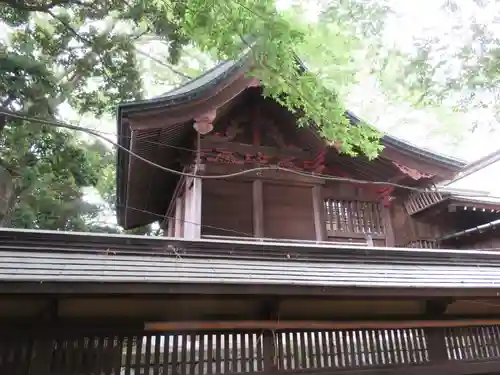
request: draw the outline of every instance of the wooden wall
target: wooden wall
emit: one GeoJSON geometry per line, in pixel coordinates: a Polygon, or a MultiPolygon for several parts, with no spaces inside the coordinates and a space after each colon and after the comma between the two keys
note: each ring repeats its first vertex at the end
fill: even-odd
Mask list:
{"type": "Polygon", "coordinates": [[[479,232],[469,235],[459,237],[454,240],[447,241],[447,242],[442,244],[442,248],[469,249],[500,250],[500,228],[493,228],[495,229],[488,230],[484,232],[479,232]]]}
{"type": "Polygon", "coordinates": [[[402,200],[398,199],[391,202],[390,212],[395,241],[395,246],[406,247],[423,247],[415,244],[428,243],[455,230],[454,215],[446,211],[427,210],[427,211],[415,214],[410,216],[407,212],[402,200]]]}
{"type": "Polygon", "coordinates": [[[204,180],[202,191],[202,235],[235,236],[250,236],[277,239],[329,241],[348,243],[369,243],[367,233],[375,246],[392,246],[392,232],[387,208],[380,204],[376,196],[368,191],[343,184],[331,184],[325,185],[286,180],[270,179],[258,179],[252,180],[247,178],[239,180],[204,180]]]}
{"type": "Polygon", "coordinates": [[[237,236],[254,236],[253,220],[252,181],[230,180],[204,180],[202,191],[202,235],[237,236]]]}
{"type": "Polygon", "coordinates": [[[263,218],[264,236],[269,238],[299,239],[304,240],[315,240],[316,236],[313,207],[312,186],[297,186],[268,182],[264,182],[263,187],[263,218]]]}
{"type": "MultiPolygon", "coordinates": [[[[255,227],[254,208],[256,204],[254,190],[254,181],[248,180],[204,180],[202,192],[202,235],[237,236],[255,236],[260,237],[255,227]]],[[[263,180],[262,185],[262,221],[263,237],[277,239],[316,240],[315,224],[313,211],[312,186],[298,186],[285,182],[267,181],[263,180]]]]}

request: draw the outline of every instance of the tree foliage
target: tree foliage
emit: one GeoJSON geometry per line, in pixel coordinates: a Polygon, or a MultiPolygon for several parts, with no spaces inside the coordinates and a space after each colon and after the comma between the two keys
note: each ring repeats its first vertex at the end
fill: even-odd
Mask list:
{"type": "MultiPolygon", "coordinates": [[[[2,106],[48,119],[56,119],[61,104],[68,104],[77,111],[99,117],[105,114],[113,114],[118,103],[142,98],[144,91],[144,57],[156,60],[141,48],[150,38],[166,46],[167,54],[157,57],[156,63],[168,69],[154,78],[179,83],[195,75],[217,60],[238,58],[246,49],[256,64],[252,72],[264,85],[265,93],[299,115],[301,125],[317,124],[327,140],[341,142],[341,150],[351,155],[362,153],[371,158],[376,156],[380,149],[378,132],[370,126],[351,126],[345,116],[341,91],[344,86],[355,81],[366,44],[365,38],[373,38],[387,9],[372,2],[343,1],[325,5],[320,22],[313,25],[301,17],[304,5],[279,13],[273,0],[104,0],[0,0],[0,20],[12,30],[8,41],[0,42],[0,98],[2,106]],[[205,57],[197,64],[185,64],[193,61],[192,50],[205,57]],[[365,22],[370,18],[378,17],[377,22],[365,22]]],[[[106,148],[65,131],[10,119],[0,139],[0,159],[13,184],[15,192],[4,219],[17,226],[44,228],[85,230],[97,220],[99,207],[83,200],[83,189],[90,186],[98,189],[108,206],[114,208],[114,156],[106,148]]]]}
{"type": "MultiPolygon", "coordinates": [[[[499,4],[495,1],[485,0],[464,3],[448,0],[443,2],[440,10],[439,25],[434,26],[444,31],[415,36],[411,49],[394,51],[388,69],[381,73],[387,92],[408,100],[421,107],[431,106],[450,107],[459,112],[490,110],[496,123],[500,118],[499,92],[500,82],[500,35],[495,26],[498,21],[499,4]]],[[[470,130],[475,130],[479,124],[475,124],[470,130]]]]}

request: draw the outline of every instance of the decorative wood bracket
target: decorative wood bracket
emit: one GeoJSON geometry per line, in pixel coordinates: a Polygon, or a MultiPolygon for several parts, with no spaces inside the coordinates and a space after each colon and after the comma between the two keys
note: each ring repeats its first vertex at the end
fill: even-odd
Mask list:
{"type": "Polygon", "coordinates": [[[392,161],[393,164],[402,172],[410,177],[415,180],[419,180],[423,178],[430,178],[435,176],[434,174],[430,174],[421,172],[416,169],[411,168],[399,163],[392,161]]]}
{"type": "Polygon", "coordinates": [[[217,113],[217,109],[212,109],[201,115],[194,118],[194,123],[193,128],[194,126],[195,130],[201,134],[206,134],[213,130],[213,121],[215,120],[217,113]]]}

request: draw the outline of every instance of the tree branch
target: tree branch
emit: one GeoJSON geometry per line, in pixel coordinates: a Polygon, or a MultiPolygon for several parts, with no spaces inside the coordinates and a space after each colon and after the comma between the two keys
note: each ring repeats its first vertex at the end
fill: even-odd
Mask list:
{"type": "Polygon", "coordinates": [[[30,11],[47,12],[53,8],[57,6],[70,5],[76,4],[77,5],[82,5],[82,2],[78,0],[53,0],[49,2],[45,2],[41,1],[39,4],[37,1],[12,0],[11,0],[0,0],[0,3],[15,9],[25,11],[30,11]]]}

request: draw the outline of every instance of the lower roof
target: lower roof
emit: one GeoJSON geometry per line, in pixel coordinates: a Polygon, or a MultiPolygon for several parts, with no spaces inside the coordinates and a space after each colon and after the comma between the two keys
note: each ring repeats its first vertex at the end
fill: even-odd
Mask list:
{"type": "Polygon", "coordinates": [[[377,289],[384,288],[438,289],[469,288],[500,288],[500,252],[492,251],[413,249],[405,248],[368,248],[364,246],[351,246],[290,243],[254,243],[250,241],[193,240],[131,236],[105,235],[0,229],[0,282],[27,282],[44,283],[49,282],[91,283],[160,283],[165,285],[184,284],[209,285],[240,285],[296,287],[312,286],[319,287],[340,287],[377,289]]]}

